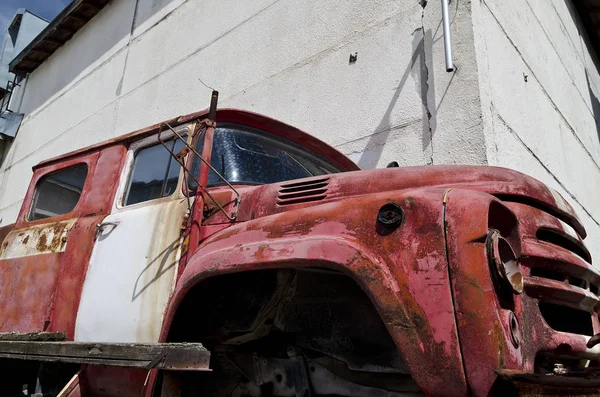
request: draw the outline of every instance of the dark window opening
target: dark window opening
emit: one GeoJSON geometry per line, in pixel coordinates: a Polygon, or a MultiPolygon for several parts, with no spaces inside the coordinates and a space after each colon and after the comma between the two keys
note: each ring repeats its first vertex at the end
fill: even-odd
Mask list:
{"type": "MultiPolygon", "coordinates": [[[[211,165],[232,184],[242,184],[255,185],[272,183],[334,173],[343,171],[309,150],[284,139],[250,127],[225,123],[221,123],[215,130],[213,141],[213,148],[211,158],[211,165]]],[[[208,185],[213,187],[225,183],[211,170],[209,174],[208,185]]],[[[195,158],[192,164],[193,175],[199,175],[201,160],[195,158]]],[[[198,142],[197,152],[202,153],[204,135],[200,135],[198,142]]],[[[195,188],[195,182],[190,181],[190,188],[195,188]]]]}
{"type": "Polygon", "coordinates": [[[82,164],[74,167],[47,175],[41,178],[37,184],[31,208],[28,219],[30,221],[52,217],[69,213],[74,209],[81,195],[82,191],[87,175],[88,169],[86,164],[82,164]]]}
{"type": "MultiPolygon", "coordinates": [[[[155,145],[141,149],[136,153],[129,183],[125,196],[124,205],[129,205],[168,196],[174,193],[177,187],[181,166],[160,143],[155,145]]],[[[171,140],[166,143],[174,153],[180,152],[185,146],[181,140],[171,140]]]]}

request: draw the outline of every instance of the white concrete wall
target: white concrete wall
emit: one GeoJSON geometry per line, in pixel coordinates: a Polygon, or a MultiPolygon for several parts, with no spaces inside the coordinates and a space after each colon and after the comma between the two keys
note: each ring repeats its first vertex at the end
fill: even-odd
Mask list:
{"type": "Polygon", "coordinates": [[[449,163],[481,164],[486,162],[470,4],[458,0],[451,5],[457,73],[445,72],[440,7],[439,1],[397,0],[115,0],[29,76],[21,109],[26,117],[0,171],[0,214],[3,225],[15,220],[31,175],[31,167],[41,160],[131,131],[167,118],[207,108],[211,92],[198,79],[221,91],[220,106],[235,107],[259,112],[299,127],[339,148],[364,168],[380,167],[395,159],[402,165],[449,163]],[[349,54],[359,53],[357,62],[349,65],[349,54]]]}
{"type": "Polygon", "coordinates": [[[588,231],[588,246],[596,260],[600,261],[600,165],[600,76],[581,23],[569,0],[473,0],[472,6],[478,69],[481,83],[480,89],[484,131],[489,164],[513,168],[534,176],[556,189],[572,204],[588,231]]]}

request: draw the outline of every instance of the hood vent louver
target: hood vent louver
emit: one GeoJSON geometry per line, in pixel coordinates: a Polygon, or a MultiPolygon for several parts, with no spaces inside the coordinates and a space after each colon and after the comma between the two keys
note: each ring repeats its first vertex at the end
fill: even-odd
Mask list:
{"type": "Polygon", "coordinates": [[[329,178],[320,179],[303,182],[292,183],[281,185],[279,192],[277,204],[282,206],[285,205],[297,204],[322,200],[326,198],[329,178]]]}

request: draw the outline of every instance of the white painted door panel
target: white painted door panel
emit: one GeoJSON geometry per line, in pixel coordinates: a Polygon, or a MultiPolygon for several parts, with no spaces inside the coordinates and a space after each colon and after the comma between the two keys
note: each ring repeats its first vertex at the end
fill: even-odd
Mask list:
{"type": "Polygon", "coordinates": [[[161,199],[151,202],[147,202],[112,214],[105,218],[103,223],[117,223],[117,226],[107,225],[99,235],[94,246],[83,289],[76,323],[75,341],[106,342],[157,342],[160,332],[167,303],[174,287],[181,244],[180,227],[187,205],[184,199],[178,198],[169,200],[161,199]]]}

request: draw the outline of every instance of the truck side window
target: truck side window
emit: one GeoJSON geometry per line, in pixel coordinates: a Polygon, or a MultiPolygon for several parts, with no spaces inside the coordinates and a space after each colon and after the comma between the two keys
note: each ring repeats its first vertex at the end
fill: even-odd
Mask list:
{"type": "MultiPolygon", "coordinates": [[[[136,152],[134,162],[128,187],[125,196],[124,205],[130,205],[172,195],[177,187],[181,167],[177,162],[161,144],[155,144],[155,145],[144,148],[136,152]]],[[[185,145],[180,140],[172,140],[166,143],[174,153],[178,153],[185,145]]]]}
{"type": "Polygon", "coordinates": [[[88,168],[86,164],[82,164],[44,176],[38,181],[28,219],[30,221],[47,218],[64,214],[71,212],[75,207],[80,198],[85,181],[87,176],[88,168]]]}

